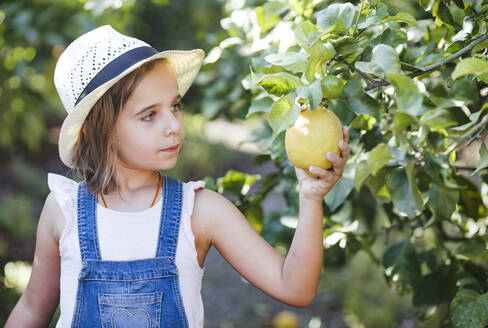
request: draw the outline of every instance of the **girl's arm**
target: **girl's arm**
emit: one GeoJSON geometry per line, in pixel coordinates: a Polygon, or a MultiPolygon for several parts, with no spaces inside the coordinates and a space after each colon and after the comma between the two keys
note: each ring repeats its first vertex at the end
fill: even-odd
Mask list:
{"type": "Polygon", "coordinates": [[[313,172],[319,178],[311,178],[302,169],[296,169],[297,176],[300,188],[299,197],[299,216],[298,223],[289,252],[285,258],[261,237],[252,227],[240,211],[228,200],[223,196],[206,188],[196,193],[192,225],[200,239],[207,240],[214,245],[227,262],[249,282],[265,293],[285,304],[297,307],[306,307],[311,304],[316,294],[321,271],[323,252],[323,224],[322,203],[323,197],[341,177],[345,162],[349,156],[348,137],[348,129],[344,129],[345,140],[338,142],[342,153],[340,157],[334,154],[328,157],[334,165],[331,170],[318,170],[313,172]]]}
{"type": "Polygon", "coordinates": [[[63,214],[57,203],[52,191],[47,197],[41,213],[37,228],[35,252],[32,267],[32,271],[28,285],[10,315],[5,326],[6,328],[29,327],[47,327],[51,321],[58,304],[59,296],[60,260],[56,224],[63,214]]]}

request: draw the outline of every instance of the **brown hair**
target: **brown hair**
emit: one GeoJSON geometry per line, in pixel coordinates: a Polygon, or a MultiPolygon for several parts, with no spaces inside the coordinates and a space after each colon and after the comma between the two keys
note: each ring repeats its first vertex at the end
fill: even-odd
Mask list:
{"type": "Polygon", "coordinates": [[[168,63],[165,58],[150,61],[142,65],[121,79],[108,90],[101,97],[94,105],[87,116],[80,131],[78,139],[74,148],[73,159],[74,166],[73,169],[76,175],[83,180],[93,193],[103,192],[107,193],[109,189],[116,189],[111,180],[116,168],[117,146],[117,136],[115,127],[115,123],[122,108],[142,78],[154,67],[156,63],[168,63]]]}

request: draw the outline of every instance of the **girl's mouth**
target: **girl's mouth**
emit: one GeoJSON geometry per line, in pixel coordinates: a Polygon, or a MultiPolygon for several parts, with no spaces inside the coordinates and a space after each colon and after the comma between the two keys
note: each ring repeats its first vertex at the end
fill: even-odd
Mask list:
{"type": "Polygon", "coordinates": [[[179,146],[179,145],[175,146],[170,148],[167,148],[160,151],[170,152],[173,152],[177,150],[179,146]]]}

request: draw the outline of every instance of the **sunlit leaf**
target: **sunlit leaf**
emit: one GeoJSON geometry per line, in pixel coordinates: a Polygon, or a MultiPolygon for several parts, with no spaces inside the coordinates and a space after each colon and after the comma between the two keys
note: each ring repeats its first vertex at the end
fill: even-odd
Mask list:
{"type": "Polygon", "coordinates": [[[295,88],[301,84],[299,78],[289,73],[283,72],[278,73],[270,74],[265,76],[256,83],[258,85],[263,87],[268,93],[279,96],[284,94],[295,88]]]}
{"type": "Polygon", "coordinates": [[[415,19],[410,13],[406,12],[400,12],[394,16],[391,16],[383,18],[381,22],[382,23],[393,21],[405,23],[412,26],[416,26],[418,25],[415,19]]]}
{"type": "Polygon", "coordinates": [[[323,92],[322,94],[321,80],[317,80],[310,84],[311,85],[297,87],[296,92],[298,96],[308,100],[308,101],[312,110],[318,107],[322,100],[323,92]]]}
{"type": "Polygon", "coordinates": [[[400,110],[414,116],[421,114],[422,108],[422,95],[415,84],[412,79],[406,76],[399,74],[388,74],[387,77],[391,82],[395,89],[394,97],[397,104],[400,110]]]}
{"type": "Polygon", "coordinates": [[[488,83],[488,79],[483,75],[488,73],[488,61],[478,58],[465,58],[460,61],[457,64],[452,74],[452,79],[457,79],[460,77],[467,75],[473,75],[487,83],[488,83]]]}
{"type": "Polygon", "coordinates": [[[338,20],[341,19],[345,25],[347,31],[351,26],[352,26],[356,10],[356,8],[353,4],[349,3],[333,3],[317,13],[317,24],[321,27],[326,31],[334,25],[335,25],[338,20]]]}
{"type": "Polygon", "coordinates": [[[277,135],[281,132],[286,130],[294,124],[300,113],[300,110],[297,105],[292,103],[287,97],[283,97],[272,105],[271,109],[269,113],[269,121],[271,126],[273,130],[273,136],[277,135]]]}

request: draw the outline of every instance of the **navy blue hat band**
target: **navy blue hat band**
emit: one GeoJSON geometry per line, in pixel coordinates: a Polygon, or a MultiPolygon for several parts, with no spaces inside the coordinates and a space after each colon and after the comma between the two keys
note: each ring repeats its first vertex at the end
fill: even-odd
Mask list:
{"type": "Polygon", "coordinates": [[[130,50],[116,58],[109,63],[99,72],[93,78],[84,89],[76,101],[75,106],[85,97],[94,90],[105,83],[116,77],[127,69],[133,65],[158,53],[157,50],[149,46],[142,46],[130,50]]]}

